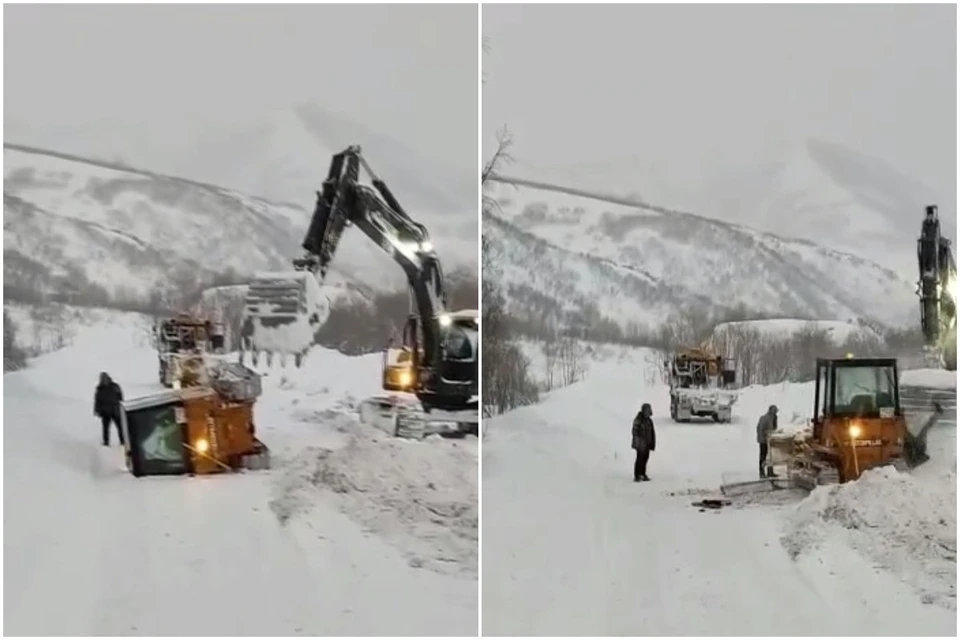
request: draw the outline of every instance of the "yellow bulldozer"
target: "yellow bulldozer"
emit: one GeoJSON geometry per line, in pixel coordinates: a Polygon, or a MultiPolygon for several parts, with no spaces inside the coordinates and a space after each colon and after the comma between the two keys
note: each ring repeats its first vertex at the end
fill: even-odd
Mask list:
{"type": "Polygon", "coordinates": [[[901,408],[898,365],[894,358],[845,358],[817,359],[813,412],[808,428],[789,434],[775,433],[770,437],[767,467],[785,466],[786,475],[753,481],[726,484],[721,489],[725,495],[732,496],[774,489],[796,488],[810,490],[820,485],[843,483],[858,479],[866,470],[885,465],[892,465],[901,470],[913,469],[928,460],[926,441],[928,431],[936,422],[943,409],[935,403],[926,416],[907,416],[901,408]]]}

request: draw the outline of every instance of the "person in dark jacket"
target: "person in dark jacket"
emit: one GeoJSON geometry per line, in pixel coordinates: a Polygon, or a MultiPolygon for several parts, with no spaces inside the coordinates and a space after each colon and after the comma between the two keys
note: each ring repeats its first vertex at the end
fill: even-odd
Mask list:
{"type": "Polygon", "coordinates": [[[101,372],[100,380],[95,392],[94,405],[94,414],[100,418],[102,423],[102,446],[110,446],[110,425],[112,421],[116,426],[121,445],[125,445],[123,433],[120,426],[120,404],[123,399],[123,394],[121,388],[106,372],[101,372]]]}
{"type": "Polygon", "coordinates": [[[759,445],[759,472],[760,478],[772,478],[779,477],[774,472],[772,466],[768,466],[764,470],[764,463],[768,454],[768,443],[770,434],[777,430],[777,417],[778,409],[776,405],[771,405],[766,413],[761,416],[757,425],[757,441],[759,445]]]}
{"type": "Polygon", "coordinates": [[[644,403],[633,422],[632,431],[632,447],[636,452],[636,456],[634,468],[634,482],[651,480],[647,475],[647,465],[650,453],[655,450],[656,440],[654,425],[652,421],[652,409],[649,403],[644,403]]]}

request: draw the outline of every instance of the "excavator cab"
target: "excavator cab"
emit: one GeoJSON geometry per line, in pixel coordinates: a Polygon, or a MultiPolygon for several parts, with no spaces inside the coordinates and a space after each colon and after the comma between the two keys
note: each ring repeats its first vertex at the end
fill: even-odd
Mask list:
{"type": "Polygon", "coordinates": [[[423,365],[423,345],[419,316],[411,315],[405,324],[400,347],[387,347],[383,357],[383,388],[388,391],[416,393],[431,406],[447,409],[458,409],[470,403],[470,397],[478,395],[477,380],[479,354],[477,350],[479,330],[476,310],[443,314],[439,322],[441,329],[441,357],[437,367],[427,367],[423,365]]]}
{"type": "Polygon", "coordinates": [[[405,324],[402,332],[400,347],[391,346],[395,340],[391,339],[391,344],[383,351],[383,371],[382,386],[384,390],[396,392],[413,392],[415,388],[416,372],[415,362],[420,359],[421,354],[414,355],[417,343],[414,333],[416,329],[416,316],[411,316],[405,324]]]}
{"type": "Polygon", "coordinates": [[[848,357],[841,359],[817,359],[812,447],[817,458],[835,468],[840,483],[855,480],[867,469],[886,464],[900,464],[909,433],[900,404],[897,360],[890,358],[864,359],[848,357]]]}

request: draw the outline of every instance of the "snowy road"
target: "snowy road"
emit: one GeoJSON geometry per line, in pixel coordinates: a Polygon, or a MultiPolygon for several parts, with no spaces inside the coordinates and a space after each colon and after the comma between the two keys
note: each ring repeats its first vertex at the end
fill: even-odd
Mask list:
{"type": "Polygon", "coordinates": [[[747,393],[739,403],[740,424],[669,424],[665,389],[652,390],[641,398],[637,373],[629,365],[595,365],[587,381],[555,392],[541,405],[520,410],[490,422],[484,447],[483,635],[956,635],[956,612],[923,603],[911,588],[838,541],[825,544],[818,553],[791,560],[780,541],[784,507],[754,507],[703,513],[690,505],[699,490],[715,490],[728,472],[750,473],[755,467],[754,417],[771,402],[778,402],[787,419],[808,404],[805,394],[787,397],[774,388],[747,393]],[[659,444],[650,462],[651,483],[633,484],[629,426],[641,401],[653,403],[659,444]]]}
{"type": "MultiPolygon", "coordinates": [[[[99,424],[91,414],[93,381],[102,367],[123,383],[128,397],[152,389],[156,361],[148,350],[133,348],[114,327],[91,331],[75,346],[40,358],[30,370],[4,376],[4,631],[11,635],[467,635],[476,634],[476,580],[454,578],[412,567],[395,545],[369,532],[319,497],[308,512],[282,526],[269,506],[277,470],[224,477],[136,479],[122,471],[120,447],[107,451],[98,446],[99,424]]],[[[331,436],[315,425],[277,435],[277,441],[314,445],[331,436]]]]}

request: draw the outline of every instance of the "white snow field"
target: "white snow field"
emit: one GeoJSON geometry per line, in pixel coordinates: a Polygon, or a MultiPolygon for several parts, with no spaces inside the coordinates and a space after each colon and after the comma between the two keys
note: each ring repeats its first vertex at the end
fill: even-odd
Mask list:
{"type": "Polygon", "coordinates": [[[477,440],[401,442],[356,422],[356,401],[379,388],[379,356],[353,358],[315,348],[302,369],[272,369],[257,407],[258,433],[273,451],[273,470],[200,477],[135,478],[124,470],[120,446],[105,450],[99,443],[99,422],[92,414],[92,395],[99,370],[109,371],[130,398],[156,390],[156,357],[147,344],[144,321],[133,315],[77,330],[70,347],[36,358],[27,370],[4,375],[4,632],[11,635],[270,635],[476,635],[477,627],[477,440]]]}
{"type": "Polygon", "coordinates": [[[741,392],[732,424],[672,424],[668,417],[668,391],[643,372],[643,354],[592,362],[585,381],[551,392],[541,403],[486,421],[483,454],[483,635],[795,636],[812,635],[885,635],[956,636],[956,429],[936,427],[929,435],[932,460],[909,475],[880,470],[844,487],[822,488],[805,498],[749,503],[704,512],[690,504],[704,494],[717,495],[720,483],[757,477],[756,420],[771,402],[779,405],[782,428],[800,428],[812,403],[812,384],[751,387],[741,392]],[[633,484],[629,426],[642,401],[652,403],[658,445],[651,457],[648,483],[633,484]]]}

